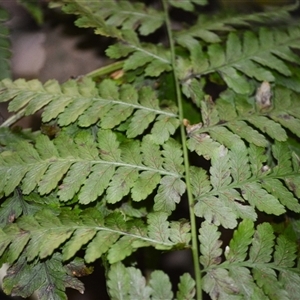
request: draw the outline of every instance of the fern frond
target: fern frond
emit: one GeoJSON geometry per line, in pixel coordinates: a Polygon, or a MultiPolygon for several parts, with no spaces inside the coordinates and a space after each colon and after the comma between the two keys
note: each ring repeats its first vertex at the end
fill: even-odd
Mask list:
{"type": "Polygon", "coordinates": [[[68,270],[68,266],[62,264],[61,255],[55,254],[50,259],[43,262],[39,261],[35,261],[30,263],[27,262],[25,257],[21,256],[17,262],[8,268],[7,273],[3,280],[3,289],[7,294],[14,295],[18,295],[25,298],[30,297],[34,292],[40,300],[54,299],[68,299],[65,291],[68,286],[78,290],[82,295],[84,292],[84,287],[82,283],[68,270]]]}
{"type": "Polygon", "coordinates": [[[290,48],[299,48],[300,30],[300,26],[288,27],[288,30],[279,29],[275,31],[265,28],[261,28],[257,37],[254,32],[246,31],[243,35],[242,41],[235,32],[230,33],[226,41],[226,49],[219,43],[212,44],[207,47],[207,52],[204,52],[201,45],[197,42],[186,41],[184,46],[190,51],[191,56],[190,63],[184,63],[184,69],[178,71],[183,82],[190,78],[191,74],[197,76],[218,72],[228,86],[238,93],[243,94],[251,93],[251,87],[245,76],[261,81],[267,81],[271,82],[275,80],[273,73],[275,71],[284,76],[291,76],[292,74],[287,63],[300,64],[300,58],[290,48]]]}
{"type": "Polygon", "coordinates": [[[243,140],[259,147],[268,147],[268,139],[273,139],[276,141],[283,142],[287,140],[289,130],[299,137],[300,117],[299,95],[281,87],[277,87],[273,90],[269,85],[270,102],[266,108],[260,109],[257,98],[256,100],[247,96],[237,95],[229,90],[221,94],[221,98],[214,103],[209,98],[201,102],[202,123],[186,126],[189,137],[188,146],[191,151],[195,151],[200,155],[209,158],[214,148],[218,148],[218,143],[222,144],[229,148],[236,143],[241,143],[243,140]]]}
{"type": "Polygon", "coordinates": [[[126,131],[128,137],[132,138],[141,134],[152,125],[152,130],[154,138],[158,138],[161,143],[167,140],[170,135],[174,133],[179,124],[176,107],[171,101],[162,108],[161,108],[155,92],[149,87],[143,87],[138,91],[132,86],[128,84],[118,87],[113,80],[104,80],[97,87],[91,79],[85,78],[80,84],[74,80],[70,80],[61,86],[54,80],[49,81],[43,86],[39,81],[35,80],[27,82],[21,79],[14,82],[7,80],[2,81],[0,89],[0,102],[12,100],[9,104],[9,110],[15,112],[21,109],[25,111],[25,115],[33,114],[43,108],[42,118],[43,122],[47,122],[57,119],[57,123],[61,126],[66,126],[76,121],[79,126],[88,127],[96,123],[102,128],[114,128],[120,125],[123,121],[128,121],[126,131]]]}
{"type": "Polygon", "coordinates": [[[9,60],[11,55],[10,48],[9,36],[9,32],[8,28],[4,25],[4,22],[8,20],[8,15],[6,11],[0,5],[0,79],[9,78],[11,77],[10,65],[10,61],[9,60]]]}
{"type": "Polygon", "coordinates": [[[207,239],[211,240],[209,236],[210,232],[215,232],[212,246],[215,253],[215,259],[211,260],[212,249],[207,251],[202,245],[200,260],[204,265],[206,274],[204,278],[204,290],[209,293],[212,299],[216,299],[216,295],[227,299],[236,294],[243,296],[243,299],[253,299],[253,295],[262,299],[295,299],[293,295],[293,289],[283,277],[285,274],[295,282],[299,283],[300,277],[297,271],[291,268],[295,265],[297,247],[295,242],[290,240],[283,234],[278,236],[275,243],[275,237],[271,225],[266,223],[258,225],[255,231],[253,221],[247,219],[242,221],[236,230],[229,244],[225,249],[226,262],[221,263],[222,251],[220,247],[220,233],[215,225],[206,223],[202,224],[200,239],[201,244],[207,239]],[[226,280],[221,277],[226,275],[226,280]],[[253,279],[250,273],[250,270],[253,274],[253,279]],[[208,266],[206,262],[210,262],[208,266]],[[289,250],[286,251],[287,246],[289,250]],[[249,258],[247,254],[249,251],[249,258]]]}
{"type": "Polygon", "coordinates": [[[158,249],[170,249],[174,247],[186,247],[190,241],[189,226],[176,222],[171,222],[167,221],[167,214],[158,212],[149,214],[146,224],[140,220],[135,220],[125,221],[124,216],[120,213],[111,213],[105,217],[97,210],[93,209],[80,214],[65,210],[59,215],[55,214],[51,211],[47,210],[41,210],[34,215],[28,215],[18,218],[16,223],[6,225],[0,233],[0,245],[1,255],[3,255],[4,251],[8,262],[12,264],[18,259],[21,254],[26,256],[27,261],[32,262],[37,258],[46,259],[50,256],[63,245],[62,258],[65,261],[73,257],[83,246],[86,250],[84,260],[89,263],[94,261],[106,253],[109,263],[114,263],[122,260],[141,247],[153,246],[158,249]]]}
{"type": "Polygon", "coordinates": [[[275,215],[282,215],[288,209],[296,212],[300,212],[300,205],[298,199],[298,195],[293,188],[298,182],[299,178],[299,174],[292,164],[292,153],[286,144],[277,142],[273,148],[272,152],[277,161],[273,166],[265,166],[266,158],[260,158],[261,149],[252,145],[249,152],[243,143],[237,142],[233,148],[229,151],[224,146],[216,145],[211,156],[211,166],[208,174],[203,169],[193,168],[192,170],[194,178],[192,184],[197,202],[195,206],[195,214],[200,217],[204,217],[208,221],[226,228],[234,228],[237,224],[237,218],[250,219],[255,220],[257,216],[254,208],[267,213],[271,213],[275,215]],[[251,170],[250,165],[257,166],[251,170]]]}
{"type": "Polygon", "coordinates": [[[291,23],[291,16],[290,12],[296,10],[300,4],[296,3],[296,4],[286,6],[278,8],[265,12],[258,12],[245,15],[240,12],[238,15],[209,15],[201,14],[198,19],[195,25],[191,26],[187,29],[185,29],[175,32],[174,36],[177,43],[185,47],[189,44],[198,43],[199,40],[203,40],[204,42],[211,43],[221,42],[223,36],[220,36],[220,32],[227,32],[236,31],[238,27],[250,27],[254,23],[266,26],[269,24],[274,24],[274,19],[276,22],[291,23]]]}
{"type": "Polygon", "coordinates": [[[154,32],[161,27],[164,21],[163,13],[151,7],[147,7],[144,3],[128,1],[123,0],[119,1],[114,0],[102,2],[91,2],[86,0],[80,1],[59,0],[52,3],[53,6],[62,5],[62,10],[68,14],[79,15],[78,20],[74,23],[79,27],[91,27],[96,28],[96,34],[100,34],[106,36],[121,38],[124,31],[129,30],[136,30],[142,35],[148,35],[154,32]]]}
{"type": "Polygon", "coordinates": [[[79,203],[87,204],[95,200],[105,192],[108,203],[116,203],[131,192],[133,201],[140,201],[144,199],[158,186],[158,191],[155,197],[155,210],[170,212],[175,209],[175,203],[179,202],[182,195],[185,191],[185,183],[181,180],[182,168],[182,154],[180,146],[175,141],[171,140],[162,145],[162,149],[152,141],[151,136],[146,136],[142,142],[125,142],[120,145],[115,134],[108,130],[99,130],[96,143],[91,134],[83,131],[76,135],[74,140],[68,135],[61,133],[58,138],[51,141],[47,136],[42,135],[38,137],[34,146],[24,141],[17,145],[17,151],[8,151],[1,153],[1,186],[0,190],[6,195],[10,194],[19,184],[24,194],[29,194],[36,188],[40,195],[45,195],[58,188],[58,196],[61,201],[69,201],[77,194],[79,203]],[[160,156],[152,156],[156,154],[160,156]]]}
{"type": "MultiPolygon", "coordinates": [[[[168,71],[172,70],[169,51],[161,45],[157,45],[146,43],[142,43],[139,38],[138,34],[145,36],[154,32],[163,25],[164,21],[163,13],[153,8],[147,7],[141,2],[133,3],[130,1],[122,1],[96,2],[92,3],[89,1],[67,1],[59,1],[60,4],[63,4],[62,9],[65,13],[79,15],[79,19],[74,23],[79,27],[90,27],[95,28],[95,33],[104,36],[112,37],[117,39],[118,43],[112,45],[106,50],[106,54],[111,58],[116,59],[129,56],[126,61],[124,66],[124,70],[133,70],[141,66],[145,66],[145,71],[147,76],[151,76],[158,77],[163,71],[168,71]]],[[[55,6],[58,4],[55,2],[55,6]]]]}

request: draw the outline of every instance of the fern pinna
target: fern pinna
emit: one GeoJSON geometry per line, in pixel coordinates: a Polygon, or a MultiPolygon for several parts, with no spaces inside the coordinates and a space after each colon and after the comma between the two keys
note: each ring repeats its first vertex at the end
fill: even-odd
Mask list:
{"type": "Polygon", "coordinates": [[[116,40],[105,52],[110,58],[120,60],[79,78],[60,84],[54,79],[47,82],[3,79],[0,84],[0,102],[8,102],[8,109],[14,114],[1,124],[0,181],[0,252],[2,264],[7,263],[8,269],[3,281],[3,289],[7,294],[28,297],[34,292],[39,299],[67,299],[66,288],[74,288],[83,294],[84,286],[76,277],[91,274],[93,262],[101,261],[105,269],[107,293],[113,299],[201,299],[205,296],[214,299],[299,299],[300,278],[298,258],[300,177],[300,131],[299,66],[300,30],[297,17],[297,4],[278,9],[245,15],[212,15],[205,0],[172,1],[96,1],[50,0],[50,8],[60,7],[63,13],[77,15],[76,26],[95,29],[95,33],[116,40]],[[158,269],[151,272],[140,267],[138,263],[132,264],[137,249],[151,247],[158,253],[190,249],[192,253],[194,272],[181,274],[176,288],[167,273],[158,269]],[[41,112],[42,125],[39,131],[9,129],[21,117],[41,112]],[[151,43],[154,33],[161,42],[151,43]],[[188,18],[181,24],[181,12],[188,18]],[[187,210],[184,218],[177,212],[187,210]]]}

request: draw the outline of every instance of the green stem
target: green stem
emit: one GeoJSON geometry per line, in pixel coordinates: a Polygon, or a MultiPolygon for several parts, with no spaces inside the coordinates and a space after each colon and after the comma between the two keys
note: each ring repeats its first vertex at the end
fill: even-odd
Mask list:
{"type": "Polygon", "coordinates": [[[95,77],[99,77],[105,75],[106,75],[115,71],[122,69],[124,64],[124,61],[120,61],[113,63],[103,67],[97,69],[85,75],[88,77],[95,78],[95,77]]]}
{"type": "Polygon", "coordinates": [[[9,127],[24,117],[25,113],[25,108],[22,109],[17,113],[13,115],[3,122],[0,126],[1,127],[9,127]]]}
{"type": "Polygon", "coordinates": [[[168,34],[169,41],[171,53],[171,59],[173,67],[173,73],[179,112],[179,115],[181,122],[180,130],[183,147],[183,154],[185,169],[185,175],[187,190],[187,194],[189,205],[189,210],[191,226],[192,240],[192,252],[194,268],[196,285],[196,300],[202,300],[202,284],[201,271],[199,261],[198,236],[197,230],[196,219],[194,212],[194,208],[195,202],[191,189],[190,168],[187,146],[186,145],[186,139],[187,139],[184,125],[183,124],[184,115],[182,101],[182,95],[179,82],[176,71],[176,59],[174,41],[172,32],[171,27],[171,22],[169,18],[168,9],[168,0],[162,0],[165,16],[166,26],[168,34]]]}

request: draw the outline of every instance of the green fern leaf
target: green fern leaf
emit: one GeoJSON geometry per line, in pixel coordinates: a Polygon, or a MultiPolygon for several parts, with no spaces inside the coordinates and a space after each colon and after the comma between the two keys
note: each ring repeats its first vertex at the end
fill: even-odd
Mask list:
{"type": "Polygon", "coordinates": [[[205,268],[210,266],[211,265],[215,265],[220,263],[221,261],[222,249],[221,250],[222,241],[218,239],[220,238],[221,234],[218,230],[217,226],[216,226],[205,221],[204,223],[203,221],[201,228],[199,229],[200,253],[201,251],[200,261],[201,263],[205,268]]]}
{"type": "Polygon", "coordinates": [[[274,9],[264,12],[253,12],[250,14],[246,14],[239,13],[239,15],[220,15],[216,14],[210,15],[202,14],[199,16],[195,25],[191,26],[187,29],[184,29],[175,33],[175,38],[178,43],[183,46],[187,46],[186,45],[185,41],[189,39],[190,43],[198,43],[199,39],[204,41],[208,43],[215,43],[221,41],[221,36],[217,35],[220,32],[236,31],[235,27],[244,26],[250,27],[254,23],[258,23],[263,25],[272,24],[276,20],[284,22],[289,22],[291,16],[289,12],[294,10],[298,8],[298,3],[291,5],[274,9]]]}
{"type": "Polygon", "coordinates": [[[221,269],[214,269],[208,272],[203,278],[203,290],[210,295],[211,299],[215,300],[218,299],[236,299],[234,295],[239,293],[239,290],[232,278],[229,275],[228,271],[220,268],[221,269]]]}
{"type": "Polygon", "coordinates": [[[276,272],[273,270],[269,268],[260,268],[258,267],[253,270],[253,276],[257,283],[257,285],[263,289],[264,293],[268,295],[270,299],[280,299],[289,300],[288,294],[282,287],[282,286],[277,280],[276,272]]]}
{"type": "Polygon", "coordinates": [[[21,252],[25,255],[28,261],[32,261],[37,257],[44,259],[48,257],[64,243],[63,250],[63,260],[69,259],[74,256],[83,245],[87,245],[86,248],[85,259],[88,263],[92,262],[106,253],[110,263],[116,262],[122,260],[138,248],[151,245],[158,249],[169,249],[173,247],[178,247],[187,246],[190,240],[189,225],[184,223],[176,222],[168,223],[166,213],[153,213],[148,216],[148,227],[138,220],[134,220],[126,223],[122,214],[118,213],[112,213],[105,218],[105,222],[99,213],[93,212],[94,218],[91,220],[91,213],[77,215],[69,211],[65,211],[57,217],[52,211],[39,211],[35,216],[24,216],[18,219],[17,223],[7,225],[0,235],[0,249],[2,253],[6,250],[7,260],[12,263],[20,256],[21,252]]]}
{"type": "Polygon", "coordinates": [[[178,291],[176,294],[176,299],[181,300],[186,300],[190,299],[190,300],[194,299],[195,295],[195,282],[193,278],[188,273],[184,273],[181,277],[180,275],[180,281],[178,285],[178,291]]]}
{"type": "Polygon", "coordinates": [[[298,201],[291,192],[287,190],[280,180],[268,178],[266,178],[263,182],[262,186],[265,189],[271,194],[275,197],[286,207],[291,210],[295,212],[299,212],[300,210],[300,205],[298,201]]]}
{"type": "Polygon", "coordinates": [[[168,3],[172,6],[183,9],[184,10],[189,11],[193,11],[194,9],[194,5],[202,5],[202,6],[207,4],[209,2],[206,0],[190,0],[184,1],[172,0],[168,0],[168,3]]]}
{"type": "Polygon", "coordinates": [[[87,263],[90,263],[94,261],[98,258],[104,253],[116,242],[119,237],[119,234],[114,232],[108,231],[99,231],[91,243],[88,245],[85,256],[84,258],[87,263]]]}
{"type": "Polygon", "coordinates": [[[93,238],[97,232],[95,228],[81,228],[83,229],[78,229],[76,230],[71,238],[65,245],[62,252],[63,256],[63,260],[67,260],[71,258],[81,249],[83,245],[87,244],[93,238]]]}
{"type": "MultiPolygon", "coordinates": [[[[286,76],[291,76],[291,72],[288,67],[285,61],[292,62],[298,64],[300,63],[299,59],[296,55],[292,55],[289,47],[293,47],[294,43],[294,39],[299,39],[299,28],[296,27],[295,30],[288,31],[281,31],[275,34],[270,30],[262,27],[257,38],[253,32],[245,32],[242,43],[234,32],[228,36],[225,52],[220,44],[213,44],[208,46],[207,54],[208,54],[207,62],[203,64],[208,68],[199,70],[195,69],[192,73],[196,74],[203,75],[218,71],[227,85],[237,93],[243,94],[247,94],[251,92],[251,87],[241,73],[249,77],[254,78],[259,81],[274,81],[274,75],[269,71],[265,71],[264,66],[286,76]],[[233,53],[231,49],[235,49],[233,53]]],[[[198,50],[199,55],[198,60],[203,60],[202,50],[198,50]]],[[[197,50],[194,49],[191,55],[195,54],[197,50]]]]}
{"type": "MultiPolygon", "coordinates": [[[[295,188],[298,181],[297,176],[290,176],[290,174],[297,174],[292,167],[292,154],[286,143],[282,143],[276,142],[273,147],[274,158],[278,160],[276,165],[271,169],[265,163],[267,158],[263,152],[264,148],[257,147],[252,145],[248,151],[244,144],[240,141],[230,141],[231,150],[229,151],[223,146],[215,147],[210,154],[211,161],[211,166],[209,170],[210,178],[208,182],[208,174],[203,170],[194,168],[190,169],[193,176],[191,183],[196,201],[195,208],[194,206],[196,216],[203,217],[207,220],[217,225],[221,224],[224,228],[234,228],[237,224],[237,218],[256,220],[257,216],[254,208],[269,213],[280,215],[284,213],[287,208],[295,212],[299,212],[299,205],[295,188]],[[286,180],[286,185],[282,184],[281,180],[286,180]],[[245,201],[249,203],[245,206],[245,201]]],[[[198,147],[207,147],[200,142],[198,147]]]]}
{"type": "Polygon", "coordinates": [[[149,285],[151,287],[152,291],[152,299],[158,300],[161,299],[173,299],[173,295],[171,283],[169,278],[166,274],[159,270],[155,270],[157,271],[152,272],[150,276],[149,285]]]}
{"type": "Polygon", "coordinates": [[[162,211],[170,213],[172,211],[176,208],[176,204],[180,203],[181,197],[184,193],[186,189],[186,184],[181,179],[173,177],[167,175],[162,178],[160,182],[156,196],[154,198],[155,203],[154,206],[154,210],[157,211],[162,211]]]}
{"type": "Polygon", "coordinates": [[[15,295],[19,295],[25,298],[30,297],[36,290],[37,297],[42,300],[53,299],[59,300],[60,299],[67,299],[65,291],[66,287],[70,287],[75,288],[82,293],[84,292],[83,284],[76,279],[71,277],[68,273],[67,269],[62,264],[60,255],[55,254],[52,258],[43,262],[39,262],[35,261],[31,263],[27,263],[25,258],[21,257],[18,261],[9,268],[3,282],[3,289],[8,294],[15,295]],[[39,273],[39,277],[35,275],[39,273]]]}
{"type": "Polygon", "coordinates": [[[113,299],[129,299],[128,295],[130,288],[130,278],[128,273],[124,265],[120,263],[116,263],[111,266],[108,275],[107,285],[110,296],[113,299]]]}
{"type": "Polygon", "coordinates": [[[289,240],[286,236],[282,235],[277,238],[276,243],[274,255],[274,263],[279,266],[290,268],[292,268],[297,257],[296,252],[297,252],[297,248],[296,243],[289,240]]]}
{"type": "Polygon", "coordinates": [[[280,273],[280,279],[285,289],[288,293],[288,299],[295,300],[296,300],[299,294],[299,288],[300,278],[299,274],[296,273],[288,270],[285,270],[280,273]]]}
{"type": "Polygon", "coordinates": [[[251,248],[249,253],[250,259],[253,262],[269,262],[271,259],[271,255],[273,250],[274,240],[275,236],[274,236],[272,228],[270,224],[266,223],[257,226],[257,230],[255,233],[251,248]]]}
{"type": "Polygon", "coordinates": [[[164,20],[161,12],[156,10],[141,3],[132,3],[131,1],[112,1],[108,3],[91,3],[88,1],[75,1],[71,3],[67,1],[56,1],[63,4],[68,3],[62,7],[63,11],[69,14],[79,15],[81,17],[76,21],[76,25],[80,27],[92,27],[96,28],[96,33],[113,37],[122,37],[122,31],[129,30],[137,30],[142,35],[148,35],[152,33],[162,26],[164,20]]]}
{"type": "Polygon", "coordinates": [[[252,239],[254,232],[253,222],[249,220],[245,219],[247,220],[244,220],[240,223],[238,228],[234,232],[233,238],[231,240],[229,246],[230,247],[225,250],[225,255],[227,260],[230,262],[239,261],[243,261],[246,259],[249,245],[252,243],[252,239]]]}
{"type": "Polygon", "coordinates": [[[5,200],[1,205],[1,209],[0,222],[1,226],[5,226],[7,224],[12,222],[19,217],[22,213],[23,209],[22,208],[22,204],[24,203],[21,203],[22,200],[20,196],[17,192],[14,192],[12,196],[5,200]]]}
{"type": "Polygon", "coordinates": [[[257,207],[260,211],[264,211],[276,215],[280,215],[284,213],[285,209],[283,205],[279,203],[279,202],[273,195],[269,194],[263,189],[261,189],[259,184],[255,183],[244,184],[242,193],[245,200],[249,201],[250,204],[257,207]]]}
{"type": "Polygon", "coordinates": [[[297,282],[299,278],[298,272],[291,269],[295,264],[296,256],[296,243],[289,239],[285,234],[279,235],[275,243],[275,237],[271,224],[265,223],[258,225],[256,230],[254,230],[254,223],[249,220],[243,220],[235,231],[229,245],[225,249],[225,256],[227,261],[223,263],[218,262],[217,268],[207,267],[206,284],[206,290],[210,292],[212,297],[217,291],[221,294],[224,293],[224,297],[238,292],[243,299],[288,299],[293,288],[281,277],[288,273],[288,275],[293,282],[297,282]],[[225,269],[224,275],[230,276],[228,281],[233,280],[234,284],[230,287],[223,282],[219,283],[215,271],[221,270],[225,269]],[[253,278],[249,270],[252,269],[253,278]],[[289,250],[286,249],[290,246],[289,250]]]}
{"type": "Polygon", "coordinates": [[[149,286],[146,286],[146,280],[142,275],[141,271],[135,268],[131,267],[130,266],[127,270],[129,274],[130,278],[130,282],[132,283],[130,286],[130,292],[129,290],[130,299],[150,299],[150,296],[151,290],[149,286]]]}
{"type": "Polygon", "coordinates": [[[169,141],[163,145],[161,150],[152,141],[151,135],[144,138],[142,143],[124,142],[120,145],[115,134],[108,130],[98,130],[97,141],[93,141],[93,136],[87,131],[77,134],[74,139],[66,134],[62,133],[51,142],[45,135],[37,138],[35,145],[23,142],[17,146],[21,154],[6,152],[1,155],[3,162],[1,169],[3,175],[2,182],[2,190],[9,195],[21,182],[21,187],[24,187],[26,193],[31,193],[37,186],[39,194],[44,195],[58,187],[58,194],[60,201],[68,201],[78,194],[78,201],[83,204],[87,204],[95,200],[105,192],[108,203],[116,203],[131,193],[134,201],[140,201],[146,198],[159,185],[158,192],[155,198],[156,210],[172,211],[180,200],[182,195],[185,191],[185,183],[179,178],[182,171],[182,151],[175,141],[169,141]],[[103,179],[99,184],[99,177],[103,179]],[[153,156],[155,153],[160,156],[153,156]]]}
{"type": "Polygon", "coordinates": [[[170,243],[169,238],[170,234],[169,223],[167,220],[167,214],[163,213],[153,213],[148,215],[148,224],[149,237],[155,240],[162,241],[160,242],[166,243],[170,243]]]}
{"type": "Polygon", "coordinates": [[[114,81],[108,79],[103,81],[96,87],[94,82],[90,79],[84,77],[80,83],[73,80],[69,80],[60,87],[56,81],[49,81],[43,86],[38,80],[33,80],[26,83],[24,80],[18,80],[14,82],[7,80],[2,81],[0,88],[0,101],[8,101],[12,99],[9,105],[9,110],[16,112],[21,109],[25,109],[25,114],[32,114],[40,109],[44,109],[42,116],[42,120],[47,123],[55,118],[60,126],[65,126],[77,121],[80,126],[87,127],[98,122],[100,127],[107,129],[114,128],[124,121],[129,120],[127,134],[131,138],[143,133],[155,119],[152,130],[155,139],[159,137],[158,142],[162,143],[167,140],[169,136],[173,134],[179,125],[177,110],[173,103],[163,104],[167,107],[161,109],[155,93],[150,87],[144,87],[139,92],[129,84],[118,87],[114,81]],[[140,119],[145,116],[148,118],[140,119]]]}
{"type": "Polygon", "coordinates": [[[47,234],[48,240],[51,240],[51,245],[45,242],[45,236],[38,235],[32,235],[30,240],[26,248],[27,257],[28,261],[31,261],[38,256],[41,258],[45,258],[52,254],[55,249],[56,249],[72,235],[74,229],[65,230],[67,229],[60,225],[62,224],[58,218],[48,211],[43,211],[37,215],[37,218],[33,218],[32,216],[26,216],[21,219],[19,225],[23,230],[27,230],[32,232],[37,231],[41,231],[50,226],[55,228],[49,230],[47,234]]]}
{"type": "Polygon", "coordinates": [[[245,300],[246,299],[256,299],[269,300],[270,298],[266,296],[264,292],[256,285],[252,276],[249,270],[250,269],[244,268],[246,267],[235,266],[234,268],[230,268],[229,270],[229,274],[230,276],[234,281],[240,290],[240,294],[242,294],[245,300]]]}

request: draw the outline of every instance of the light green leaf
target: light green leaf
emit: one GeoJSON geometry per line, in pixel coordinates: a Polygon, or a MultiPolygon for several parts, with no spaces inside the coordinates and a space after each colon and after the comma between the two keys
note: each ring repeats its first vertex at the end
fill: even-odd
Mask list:
{"type": "Polygon", "coordinates": [[[231,299],[230,296],[239,293],[239,289],[233,280],[229,275],[227,270],[220,268],[216,269],[211,269],[203,278],[203,290],[210,295],[211,299],[215,300],[220,299],[231,299]]]}
{"type": "Polygon", "coordinates": [[[246,122],[244,121],[234,121],[236,122],[231,122],[226,124],[227,127],[235,133],[250,143],[252,143],[257,146],[264,147],[268,146],[267,145],[267,141],[265,137],[257,131],[252,128],[253,127],[248,126],[246,122]]]}
{"type": "Polygon", "coordinates": [[[203,222],[199,231],[200,253],[201,251],[200,261],[202,265],[206,268],[212,265],[216,265],[220,263],[221,262],[222,248],[221,249],[222,241],[219,239],[221,235],[222,234],[218,231],[218,227],[205,221],[206,222],[203,222]]]}
{"type": "Polygon", "coordinates": [[[248,94],[251,90],[251,88],[249,84],[246,79],[237,72],[234,68],[230,67],[223,67],[220,72],[222,77],[228,86],[228,87],[233,89],[236,93],[243,94],[248,94]]]}
{"type": "Polygon", "coordinates": [[[210,180],[213,187],[213,188],[217,190],[223,188],[221,187],[227,186],[231,183],[232,179],[230,175],[230,168],[228,150],[224,146],[220,146],[212,155],[211,162],[211,166],[209,170],[211,177],[210,175],[210,180]]]}
{"type": "Polygon", "coordinates": [[[297,300],[300,290],[300,277],[297,273],[290,270],[285,270],[281,272],[280,273],[280,277],[279,275],[280,280],[288,294],[288,299],[293,300],[297,300]]]}
{"type": "Polygon", "coordinates": [[[193,188],[192,190],[195,197],[201,197],[202,194],[205,194],[209,192],[212,188],[208,179],[208,176],[205,170],[201,168],[198,168],[191,166],[190,170],[191,178],[191,184],[193,188]]]}
{"type": "Polygon", "coordinates": [[[161,179],[156,196],[154,198],[155,203],[154,206],[154,210],[156,211],[160,211],[169,213],[175,209],[177,204],[180,202],[182,196],[186,189],[186,185],[181,179],[174,177],[166,175],[161,179]]]}
{"type": "Polygon", "coordinates": [[[119,201],[130,192],[130,190],[135,184],[139,176],[138,172],[136,169],[127,167],[119,167],[113,176],[106,191],[107,199],[108,203],[115,203],[119,201]]]}
{"type": "Polygon", "coordinates": [[[91,202],[96,200],[98,196],[101,196],[109,184],[110,181],[115,172],[115,167],[112,165],[106,164],[108,165],[102,164],[95,164],[91,169],[91,173],[85,181],[79,193],[78,197],[81,204],[87,204],[91,202]]]}
{"type": "Polygon", "coordinates": [[[231,149],[229,153],[230,157],[229,164],[230,162],[230,172],[234,182],[241,182],[245,181],[251,177],[251,173],[250,168],[248,161],[248,153],[247,149],[244,144],[238,143],[231,149]]]}
{"type": "Polygon", "coordinates": [[[129,267],[128,266],[127,271],[129,273],[130,279],[130,289],[129,293],[130,295],[130,299],[150,299],[151,289],[149,286],[146,286],[146,281],[145,277],[143,277],[141,272],[140,270],[133,267],[129,267]]]}
{"type": "Polygon", "coordinates": [[[194,280],[189,273],[185,273],[181,276],[180,277],[180,281],[178,285],[178,291],[176,294],[176,299],[181,300],[190,300],[194,299],[195,295],[195,282],[194,280]]]}
{"type": "Polygon", "coordinates": [[[73,198],[85,181],[90,172],[91,165],[88,161],[88,163],[84,162],[75,162],[70,168],[67,174],[62,183],[59,187],[58,195],[61,201],[67,201],[73,198]]]}
{"type": "Polygon", "coordinates": [[[261,211],[265,212],[269,214],[280,215],[284,213],[285,209],[283,205],[272,195],[266,192],[266,190],[262,189],[258,183],[247,183],[243,185],[242,190],[242,195],[251,205],[256,207],[261,211]]]}
{"type": "Polygon", "coordinates": [[[248,219],[249,220],[246,219],[241,222],[236,230],[234,231],[233,236],[229,244],[229,248],[226,250],[225,255],[227,260],[231,262],[238,261],[244,261],[247,256],[248,252],[248,248],[252,241],[252,237],[254,233],[254,223],[248,219]]]}
{"type": "Polygon", "coordinates": [[[257,226],[257,230],[255,231],[252,243],[252,245],[249,252],[250,261],[254,263],[266,263],[271,261],[275,237],[271,226],[269,223],[264,223],[257,226]]]}
{"type": "Polygon", "coordinates": [[[278,282],[276,273],[273,269],[269,268],[259,267],[257,267],[253,269],[253,277],[255,280],[258,286],[262,288],[265,294],[269,296],[269,299],[276,299],[281,300],[281,299],[285,300],[289,300],[288,293],[283,288],[282,283],[278,282]]]}
{"type": "Polygon", "coordinates": [[[116,241],[119,237],[119,234],[109,230],[107,231],[99,231],[93,240],[88,244],[84,258],[87,263],[90,263],[94,261],[98,258],[110,248],[116,241]]]}
{"type": "Polygon", "coordinates": [[[107,282],[108,290],[109,294],[112,299],[130,299],[128,294],[130,289],[130,278],[128,273],[125,267],[122,263],[118,263],[111,265],[111,266],[108,273],[108,278],[107,282]]]}
{"type": "Polygon", "coordinates": [[[131,190],[131,195],[133,200],[136,201],[140,201],[146,199],[148,195],[150,195],[159,183],[161,178],[161,176],[157,173],[149,171],[143,171],[139,176],[131,190]]]}
{"type": "Polygon", "coordinates": [[[274,263],[279,266],[284,267],[290,268],[294,267],[297,256],[296,251],[297,253],[297,247],[296,243],[290,240],[286,237],[283,235],[281,235],[277,238],[276,243],[274,255],[274,263]]]}
{"type": "Polygon", "coordinates": [[[273,178],[265,178],[263,181],[262,187],[264,188],[275,197],[286,207],[290,210],[296,212],[300,212],[300,205],[298,199],[294,197],[294,195],[284,186],[280,180],[273,178]]]}
{"type": "Polygon", "coordinates": [[[248,117],[247,121],[251,122],[253,125],[263,132],[267,133],[270,137],[279,141],[286,141],[287,137],[286,131],[277,123],[264,116],[253,116],[255,115],[248,117]]]}
{"type": "Polygon", "coordinates": [[[167,220],[167,216],[169,216],[165,213],[152,213],[148,215],[148,231],[149,237],[157,241],[165,243],[170,243],[169,238],[170,234],[169,223],[167,220]]]}
{"type": "Polygon", "coordinates": [[[96,233],[96,229],[92,228],[80,228],[82,229],[78,229],[74,232],[72,237],[65,245],[62,252],[63,254],[63,260],[67,260],[73,257],[76,253],[78,251],[82,248],[82,246],[89,242],[95,235],[96,233]]]}
{"type": "Polygon", "coordinates": [[[173,299],[173,295],[171,283],[169,278],[164,272],[157,270],[153,272],[152,272],[150,276],[149,285],[151,287],[152,291],[151,290],[152,299],[154,300],[169,299],[173,299]]]}
{"type": "Polygon", "coordinates": [[[137,238],[130,236],[123,236],[111,246],[108,252],[107,258],[110,264],[113,264],[117,262],[121,261],[126,257],[132,254],[133,251],[135,250],[133,246],[133,241],[137,238]]]}
{"type": "Polygon", "coordinates": [[[214,196],[205,196],[204,198],[200,197],[197,202],[194,209],[196,216],[205,218],[206,221],[211,222],[217,226],[221,225],[225,228],[232,228],[236,227],[237,223],[236,219],[238,218],[233,209],[227,206],[218,198],[214,196]]]}

